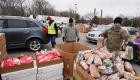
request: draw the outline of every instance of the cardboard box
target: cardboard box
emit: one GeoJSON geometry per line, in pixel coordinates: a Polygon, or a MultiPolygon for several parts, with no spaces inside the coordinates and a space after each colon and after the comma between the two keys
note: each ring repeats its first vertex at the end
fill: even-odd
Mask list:
{"type": "Polygon", "coordinates": [[[29,68],[34,68],[34,66],[33,62],[28,64],[19,65],[8,67],[2,67],[4,68],[0,67],[0,73],[2,74],[7,73],[14,72],[22,70],[31,69],[29,68]]]}
{"type": "Polygon", "coordinates": [[[52,71],[47,73],[43,73],[37,74],[37,78],[38,80],[40,79],[44,80],[42,79],[47,79],[52,78],[58,75],[63,75],[63,71],[62,70],[58,70],[56,71],[52,71]]]}
{"type": "Polygon", "coordinates": [[[64,67],[63,64],[64,63],[58,63],[60,64],[56,64],[48,66],[38,68],[38,74],[43,73],[47,73],[55,71],[61,73],[62,72],[64,67]]]}
{"type": "Polygon", "coordinates": [[[80,65],[76,64],[76,68],[74,72],[74,77],[79,80],[96,80],[96,79],[86,72],[80,65]]]}
{"type": "Polygon", "coordinates": [[[41,77],[36,79],[38,80],[63,80],[63,75],[55,75],[55,76],[48,78],[44,76],[39,76],[41,77]]]}
{"type": "Polygon", "coordinates": [[[61,44],[56,45],[56,49],[63,55],[64,69],[64,76],[67,77],[73,77],[73,69],[74,59],[79,51],[87,50],[91,49],[79,43],[71,42],[73,43],[69,43],[61,44]]]}
{"type": "Polygon", "coordinates": [[[36,75],[28,75],[28,76],[15,79],[11,79],[14,80],[37,80],[36,77],[36,75]]]}
{"type": "Polygon", "coordinates": [[[2,76],[2,80],[36,80],[36,78],[37,70],[34,68],[30,69],[24,70],[8,73],[0,75],[2,76]]]}
{"type": "MultiPolygon", "coordinates": [[[[42,62],[41,63],[37,63],[38,70],[37,75],[37,80],[50,80],[52,79],[51,78],[55,78],[54,77],[59,75],[63,75],[63,69],[64,67],[62,59],[60,57],[60,59],[52,61],[42,62]]],[[[53,79],[51,80],[56,80],[58,79],[53,79]]]]}
{"type": "Polygon", "coordinates": [[[63,75],[59,75],[48,79],[46,80],[63,80],[63,75]]]}
{"type": "Polygon", "coordinates": [[[14,80],[18,78],[21,78],[27,76],[32,75],[32,76],[37,74],[37,70],[36,63],[34,60],[34,62],[27,64],[20,65],[9,67],[2,67],[4,68],[0,67],[0,75],[1,73],[2,80],[14,80]]]}
{"type": "Polygon", "coordinates": [[[7,57],[6,44],[5,34],[4,33],[0,33],[0,61],[1,63],[3,59],[7,57]]]}
{"type": "Polygon", "coordinates": [[[57,60],[49,61],[45,62],[37,63],[37,67],[39,68],[48,66],[61,63],[63,62],[61,58],[57,60]]]}

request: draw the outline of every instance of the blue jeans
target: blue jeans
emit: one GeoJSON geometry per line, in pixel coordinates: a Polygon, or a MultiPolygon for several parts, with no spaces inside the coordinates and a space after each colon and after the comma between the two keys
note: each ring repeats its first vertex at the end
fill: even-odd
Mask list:
{"type": "Polygon", "coordinates": [[[50,35],[49,38],[50,38],[52,47],[55,47],[56,43],[55,39],[56,41],[56,36],[54,35],[50,35]]]}

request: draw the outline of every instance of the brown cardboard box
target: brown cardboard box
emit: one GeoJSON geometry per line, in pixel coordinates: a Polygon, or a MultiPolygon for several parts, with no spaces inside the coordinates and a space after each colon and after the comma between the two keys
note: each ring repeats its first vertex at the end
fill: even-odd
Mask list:
{"type": "Polygon", "coordinates": [[[79,80],[96,80],[96,79],[86,72],[80,65],[76,63],[76,68],[74,72],[74,77],[79,80]]]}
{"type": "Polygon", "coordinates": [[[6,44],[5,34],[4,33],[0,33],[0,61],[1,63],[3,59],[7,57],[6,44]]]}
{"type": "Polygon", "coordinates": [[[43,62],[39,63],[37,63],[37,66],[38,68],[48,66],[55,64],[62,63],[62,59],[60,57],[60,59],[52,61],[43,62]]]}
{"type": "Polygon", "coordinates": [[[63,55],[64,69],[64,76],[67,77],[73,77],[73,71],[74,59],[76,55],[79,51],[88,50],[89,50],[89,48],[79,43],[71,42],[73,43],[68,43],[60,44],[56,45],[56,49],[63,55]]]}
{"type": "Polygon", "coordinates": [[[34,68],[34,62],[31,63],[19,65],[8,67],[2,67],[4,68],[0,67],[0,74],[2,74],[12,72],[23,70],[27,69],[34,68]]]}
{"type": "Polygon", "coordinates": [[[10,67],[2,67],[4,68],[0,67],[0,72],[2,80],[36,80],[36,76],[37,72],[36,62],[34,60],[33,62],[26,64],[18,65],[10,67]]]}

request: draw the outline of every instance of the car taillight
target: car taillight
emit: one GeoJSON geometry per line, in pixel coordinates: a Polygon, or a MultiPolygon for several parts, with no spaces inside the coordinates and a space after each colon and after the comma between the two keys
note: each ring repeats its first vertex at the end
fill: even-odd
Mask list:
{"type": "Polygon", "coordinates": [[[43,28],[42,31],[46,33],[48,33],[48,28],[43,28]]]}

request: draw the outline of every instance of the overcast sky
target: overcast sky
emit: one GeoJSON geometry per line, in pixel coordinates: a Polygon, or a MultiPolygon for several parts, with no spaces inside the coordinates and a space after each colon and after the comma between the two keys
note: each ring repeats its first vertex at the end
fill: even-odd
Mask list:
{"type": "Polygon", "coordinates": [[[69,8],[73,8],[74,10],[74,5],[76,2],[77,6],[77,12],[82,15],[85,15],[87,13],[93,12],[95,7],[97,12],[98,10],[98,14],[102,8],[103,10],[103,16],[110,16],[115,17],[121,14],[128,16],[140,16],[140,0],[46,0],[50,2],[49,3],[55,7],[55,9],[60,11],[69,10],[69,8]]]}

